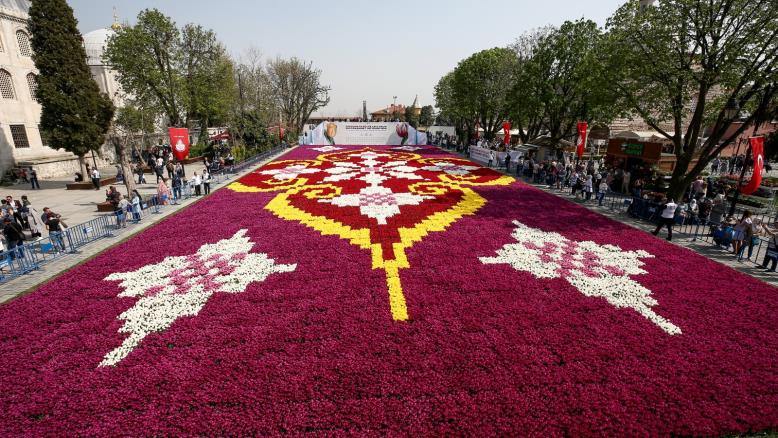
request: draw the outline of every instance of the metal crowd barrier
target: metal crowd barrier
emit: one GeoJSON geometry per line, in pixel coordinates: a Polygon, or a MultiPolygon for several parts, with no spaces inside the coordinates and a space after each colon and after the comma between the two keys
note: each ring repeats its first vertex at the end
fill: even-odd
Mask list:
{"type": "MultiPolygon", "coordinates": [[[[77,253],[79,249],[101,238],[112,237],[114,232],[120,225],[116,214],[101,216],[84,223],[77,224],[58,233],[54,232],[47,237],[25,241],[19,246],[10,250],[0,251],[0,284],[39,269],[44,264],[67,255],[77,253]]],[[[211,190],[223,183],[232,176],[253,165],[283,151],[284,147],[279,146],[217,171],[211,174],[211,190]]],[[[141,220],[149,215],[161,213],[162,204],[156,195],[151,195],[142,199],[141,220]]],[[[181,199],[169,199],[168,204],[175,204],[179,201],[191,198],[195,195],[193,188],[188,184],[183,184],[181,199]]],[[[133,223],[132,213],[125,213],[127,222],[133,223]]]]}

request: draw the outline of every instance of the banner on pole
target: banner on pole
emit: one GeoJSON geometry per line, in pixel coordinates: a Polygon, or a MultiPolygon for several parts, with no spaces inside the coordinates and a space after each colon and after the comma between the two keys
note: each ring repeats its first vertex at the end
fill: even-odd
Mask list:
{"type": "Polygon", "coordinates": [[[511,139],[511,135],[510,133],[511,127],[510,122],[507,121],[503,122],[504,139],[504,143],[506,146],[510,144],[511,139]]]}
{"type": "Polygon", "coordinates": [[[171,128],[169,130],[169,137],[174,156],[180,161],[184,160],[188,156],[190,145],[188,128],[171,128]]]}
{"type": "Polygon", "coordinates": [[[749,184],[740,188],[740,192],[746,195],[749,195],[753,193],[760,187],[762,180],[762,174],[764,166],[764,137],[753,137],[749,139],[749,141],[751,148],[754,166],[753,173],[750,183],[749,184]]]}
{"type": "Polygon", "coordinates": [[[587,140],[588,123],[584,121],[578,122],[577,127],[578,132],[579,140],[577,147],[577,155],[580,160],[583,157],[587,140]]]}

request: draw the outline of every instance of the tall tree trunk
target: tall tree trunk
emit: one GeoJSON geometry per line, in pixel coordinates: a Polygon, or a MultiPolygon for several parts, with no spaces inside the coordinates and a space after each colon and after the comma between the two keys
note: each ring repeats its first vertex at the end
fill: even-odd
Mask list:
{"type": "Polygon", "coordinates": [[[683,196],[690,182],[687,173],[691,158],[690,154],[682,154],[677,157],[676,165],[673,171],[671,178],[670,185],[667,192],[667,196],[679,202],[683,202],[683,196]]]}
{"type": "Polygon", "coordinates": [[[78,159],[80,171],[84,179],[84,181],[88,181],[91,176],[90,176],[86,170],[86,163],[85,156],[83,155],[77,155],[78,159]]]}
{"type": "Polygon", "coordinates": [[[134,181],[134,174],[131,166],[128,152],[126,142],[121,139],[118,135],[111,136],[111,140],[115,149],[117,160],[124,176],[124,184],[127,190],[127,195],[130,199],[133,191],[136,190],[136,185],[134,181]]]}

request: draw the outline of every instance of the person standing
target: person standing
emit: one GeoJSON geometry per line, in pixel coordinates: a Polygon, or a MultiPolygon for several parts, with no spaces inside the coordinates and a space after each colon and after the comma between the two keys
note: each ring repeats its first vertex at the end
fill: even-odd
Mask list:
{"type": "Polygon", "coordinates": [[[510,167],[511,157],[509,152],[506,152],[506,156],[504,160],[505,167],[506,171],[506,173],[509,173],[510,169],[510,167]]]}
{"type": "Polygon", "coordinates": [[[587,175],[584,184],[585,197],[585,201],[587,201],[591,200],[592,195],[593,191],[593,179],[592,175],[587,175]]]}
{"type": "Polygon", "coordinates": [[[142,198],[140,194],[137,190],[133,190],[131,199],[133,219],[134,223],[139,223],[141,219],[141,210],[142,198]]]}
{"type": "Polygon", "coordinates": [[[125,197],[120,194],[116,212],[117,216],[117,224],[119,228],[127,228],[127,216],[132,210],[129,201],[125,197]]]}
{"type": "Polygon", "coordinates": [[[168,179],[172,179],[175,169],[175,165],[174,165],[172,160],[168,160],[165,167],[167,171],[168,179]]]}
{"type": "Polygon", "coordinates": [[[90,176],[95,190],[99,190],[100,188],[100,173],[96,166],[95,168],[92,169],[90,176]]]}
{"type": "Polygon", "coordinates": [[[609,187],[606,179],[601,177],[599,185],[599,190],[597,194],[598,205],[602,207],[604,199],[607,194],[609,187]]]}
{"type": "Polygon", "coordinates": [[[196,196],[200,196],[201,194],[201,190],[202,180],[201,176],[196,173],[198,172],[194,172],[192,179],[192,183],[194,187],[196,196]]]}
{"type": "Polygon", "coordinates": [[[667,240],[670,241],[672,240],[672,229],[674,222],[675,213],[678,207],[672,198],[668,202],[666,198],[660,208],[661,214],[659,223],[656,229],[651,233],[656,236],[657,236],[663,226],[666,226],[668,230],[668,235],[667,240]]]}
{"type": "Polygon", "coordinates": [[[210,174],[207,168],[206,167],[203,171],[202,177],[204,192],[205,195],[208,195],[210,192],[210,181],[211,179],[210,174]]]}
{"type": "Polygon", "coordinates": [[[144,173],[144,168],[143,163],[139,162],[135,164],[135,173],[137,173],[138,177],[138,185],[146,183],[144,173]]]}
{"type": "Polygon", "coordinates": [[[155,166],[155,171],[157,178],[157,183],[158,183],[164,178],[163,173],[164,163],[163,158],[159,157],[156,159],[155,166]]]}
{"type": "Polygon", "coordinates": [[[743,243],[750,244],[752,238],[754,233],[753,221],[751,218],[751,211],[746,210],[735,228],[735,236],[733,240],[734,253],[738,261],[742,261],[743,250],[745,247],[743,243]]]}
{"type": "Polygon", "coordinates": [[[168,205],[168,200],[171,194],[169,189],[166,183],[166,178],[163,176],[158,185],[157,195],[159,205],[168,205]]]}
{"type": "Polygon", "coordinates": [[[178,201],[182,198],[182,188],[183,182],[181,176],[175,171],[172,178],[173,203],[178,205],[178,201]]]}
{"type": "Polygon", "coordinates": [[[48,213],[47,228],[48,228],[50,241],[56,252],[65,252],[65,245],[62,236],[63,227],[67,226],[61,219],[60,215],[50,212],[48,213]]]}
{"type": "Polygon", "coordinates": [[[32,205],[28,206],[28,211],[27,220],[29,224],[29,228],[32,234],[32,238],[40,238],[42,235],[42,231],[46,228],[45,224],[42,220],[39,212],[32,206],[32,205]]]}
{"type": "Polygon", "coordinates": [[[778,234],[770,232],[769,230],[766,230],[771,237],[769,241],[767,250],[763,262],[761,266],[769,272],[776,272],[776,267],[778,264],[778,234]],[[771,263],[771,267],[767,268],[769,263],[771,263]]]}
{"type": "Polygon", "coordinates": [[[11,251],[17,248],[17,251],[11,253],[11,258],[16,260],[17,257],[23,258],[24,256],[22,245],[25,238],[24,234],[20,225],[14,222],[10,217],[7,216],[3,218],[3,227],[2,231],[6,241],[7,251],[11,251]]]}
{"type": "Polygon", "coordinates": [[[30,177],[30,181],[32,188],[32,190],[39,189],[40,189],[39,180],[38,182],[37,172],[34,168],[30,167],[29,173],[30,177]]]}

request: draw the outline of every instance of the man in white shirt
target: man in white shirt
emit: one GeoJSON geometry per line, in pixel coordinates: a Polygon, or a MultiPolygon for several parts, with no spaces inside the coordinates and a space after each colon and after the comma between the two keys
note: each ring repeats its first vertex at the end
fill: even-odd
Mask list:
{"type": "Polygon", "coordinates": [[[678,206],[671,198],[668,202],[666,198],[665,201],[660,207],[661,217],[656,229],[651,233],[657,236],[662,227],[666,226],[668,230],[668,235],[667,240],[670,241],[672,240],[672,229],[674,222],[675,213],[678,207],[678,206]]]}
{"type": "Polygon", "coordinates": [[[95,167],[94,167],[91,172],[91,179],[95,190],[99,190],[100,188],[100,175],[99,170],[95,167]]]}

